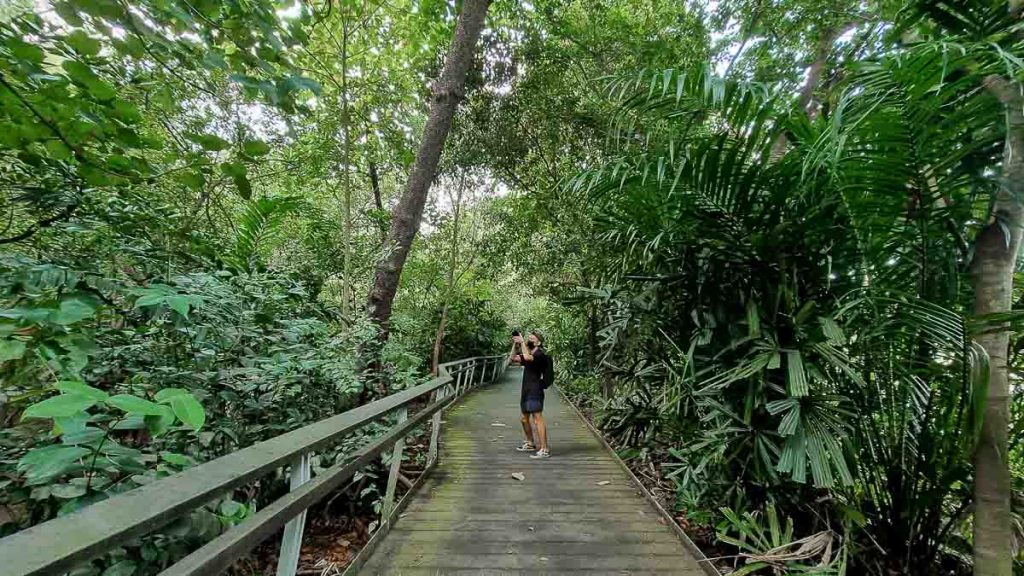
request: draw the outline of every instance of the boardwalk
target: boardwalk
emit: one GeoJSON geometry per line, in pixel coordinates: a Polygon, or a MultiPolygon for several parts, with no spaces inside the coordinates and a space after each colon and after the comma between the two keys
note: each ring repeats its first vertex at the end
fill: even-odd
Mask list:
{"type": "Polygon", "coordinates": [[[705,574],[671,528],[663,523],[658,513],[637,491],[628,477],[555,390],[549,390],[545,412],[549,427],[552,459],[536,461],[514,450],[522,435],[518,420],[520,370],[510,369],[501,384],[473,393],[446,415],[441,463],[359,574],[388,576],[520,574],[668,574],[697,576],[705,574]],[[521,482],[512,476],[516,472],[526,476],[521,482]]]}

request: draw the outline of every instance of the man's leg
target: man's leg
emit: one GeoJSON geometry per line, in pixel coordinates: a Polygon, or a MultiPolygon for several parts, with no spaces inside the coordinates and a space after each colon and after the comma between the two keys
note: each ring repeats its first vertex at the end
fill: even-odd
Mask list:
{"type": "Polygon", "coordinates": [[[540,442],[539,448],[544,451],[548,451],[548,447],[546,427],[542,412],[537,412],[530,415],[532,416],[533,423],[537,430],[537,434],[540,442]]]}
{"type": "Polygon", "coordinates": [[[530,416],[525,413],[521,413],[521,422],[526,440],[528,442],[532,445],[536,446],[530,421],[530,416]]]}

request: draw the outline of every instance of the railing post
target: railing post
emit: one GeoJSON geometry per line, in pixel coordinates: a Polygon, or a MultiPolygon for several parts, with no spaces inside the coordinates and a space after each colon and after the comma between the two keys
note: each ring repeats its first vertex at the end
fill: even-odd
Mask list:
{"type": "Polygon", "coordinates": [[[468,385],[467,388],[472,388],[475,386],[474,379],[476,371],[476,367],[477,363],[475,359],[471,365],[469,371],[468,385]]]}
{"type": "MultiPolygon", "coordinates": [[[[281,576],[295,576],[300,553],[306,515],[306,511],[304,510],[286,524],[281,543],[276,575],[281,576]]],[[[290,490],[295,490],[310,479],[310,453],[303,453],[290,465],[290,490]]]]}
{"type": "MultiPolygon", "coordinates": [[[[381,519],[382,523],[387,522],[394,504],[396,490],[404,446],[404,438],[397,440],[394,445],[390,465],[390,472],[388,478],[386,492],[381,511],[381,519]]],[[[396,426],[400,425],[407,420],[408,412],[407,408],[402,407],[399,411],[396,426]]]]}
{"type": "MultiPolygon", "coordinates": [[[[428,450],[427,467],[431,465],[437,460],[438,452],[438,444],[442,415],[442,411],[438,410],[432,417],[432,423],[430,440],[428,450]]],[[[447,396],[446,392],[447,386],[434,391],[432,399],[432,403],[447,396]]]]}

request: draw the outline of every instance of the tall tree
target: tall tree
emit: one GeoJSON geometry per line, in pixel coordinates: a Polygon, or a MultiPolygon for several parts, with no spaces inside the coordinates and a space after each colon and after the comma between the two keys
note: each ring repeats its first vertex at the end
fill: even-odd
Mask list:
{"type": "MultiPolygon", "coordinates": [[[[1011,478],[1008,459],[1009,401],[1009,380],[1007,362],[1010,334],[1009,326],[1000,325],[998,329],[984,332],[975,338],[989,355],[989,378],[981,433],[974,456],[975,474],[974,572],[976,576],[1010,576],[1012,572],[1011,478]]],[[[1021,239],[1022,211],[1021,199],[1024,195],[1024,85],[995,76],[986,78],[986,86],[1005,107],[1006,137],[1003,152],[1001,185],[993,204],[989,221],[976,240],[972,274],[975,293],[975,314],[981,317],[1011,312],[1013,280],[1021,239]]]]}
{"type": "Polygon", "coordinates": [[[438,163],[458,105],[464,95],[467,72],[484,23],[490,0],[464,0],[451,46],[440,77],[432,86],[432,102],[417,155],[401,198],[393,210],[388,236],[381,258],[377,263],[373,285],[369,293],[367,306],[370,317],[378,326],[379,340],[388,339],[391,312],[401,273],[419,226],[430,186],[435,176],[438,163]]]}

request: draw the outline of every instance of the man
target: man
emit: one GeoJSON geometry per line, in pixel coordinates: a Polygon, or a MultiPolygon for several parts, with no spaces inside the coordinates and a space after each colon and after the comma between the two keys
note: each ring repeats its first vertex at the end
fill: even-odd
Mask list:
{"type": "MultiPolygon", "coordinates": [[[[524,367],[523,374],[521,400],[521,420],[526,440],[517,450],[522,452],[537,451],[530,457],[535,459],[550,458],[547,440],[546,426],[543,417],[543,408],[545,383],[544,378],[550,360],[542,345],[542,339],[538,331],[531,331],[525,345],[520,347],[522,363],[524,367]],[[534,440],[533,428],[536,428],[539,445],[539,451],[534,440]]],[[[520,334],[513,337],[515,343],[523,344],[523,339],[520,334]]]]}

